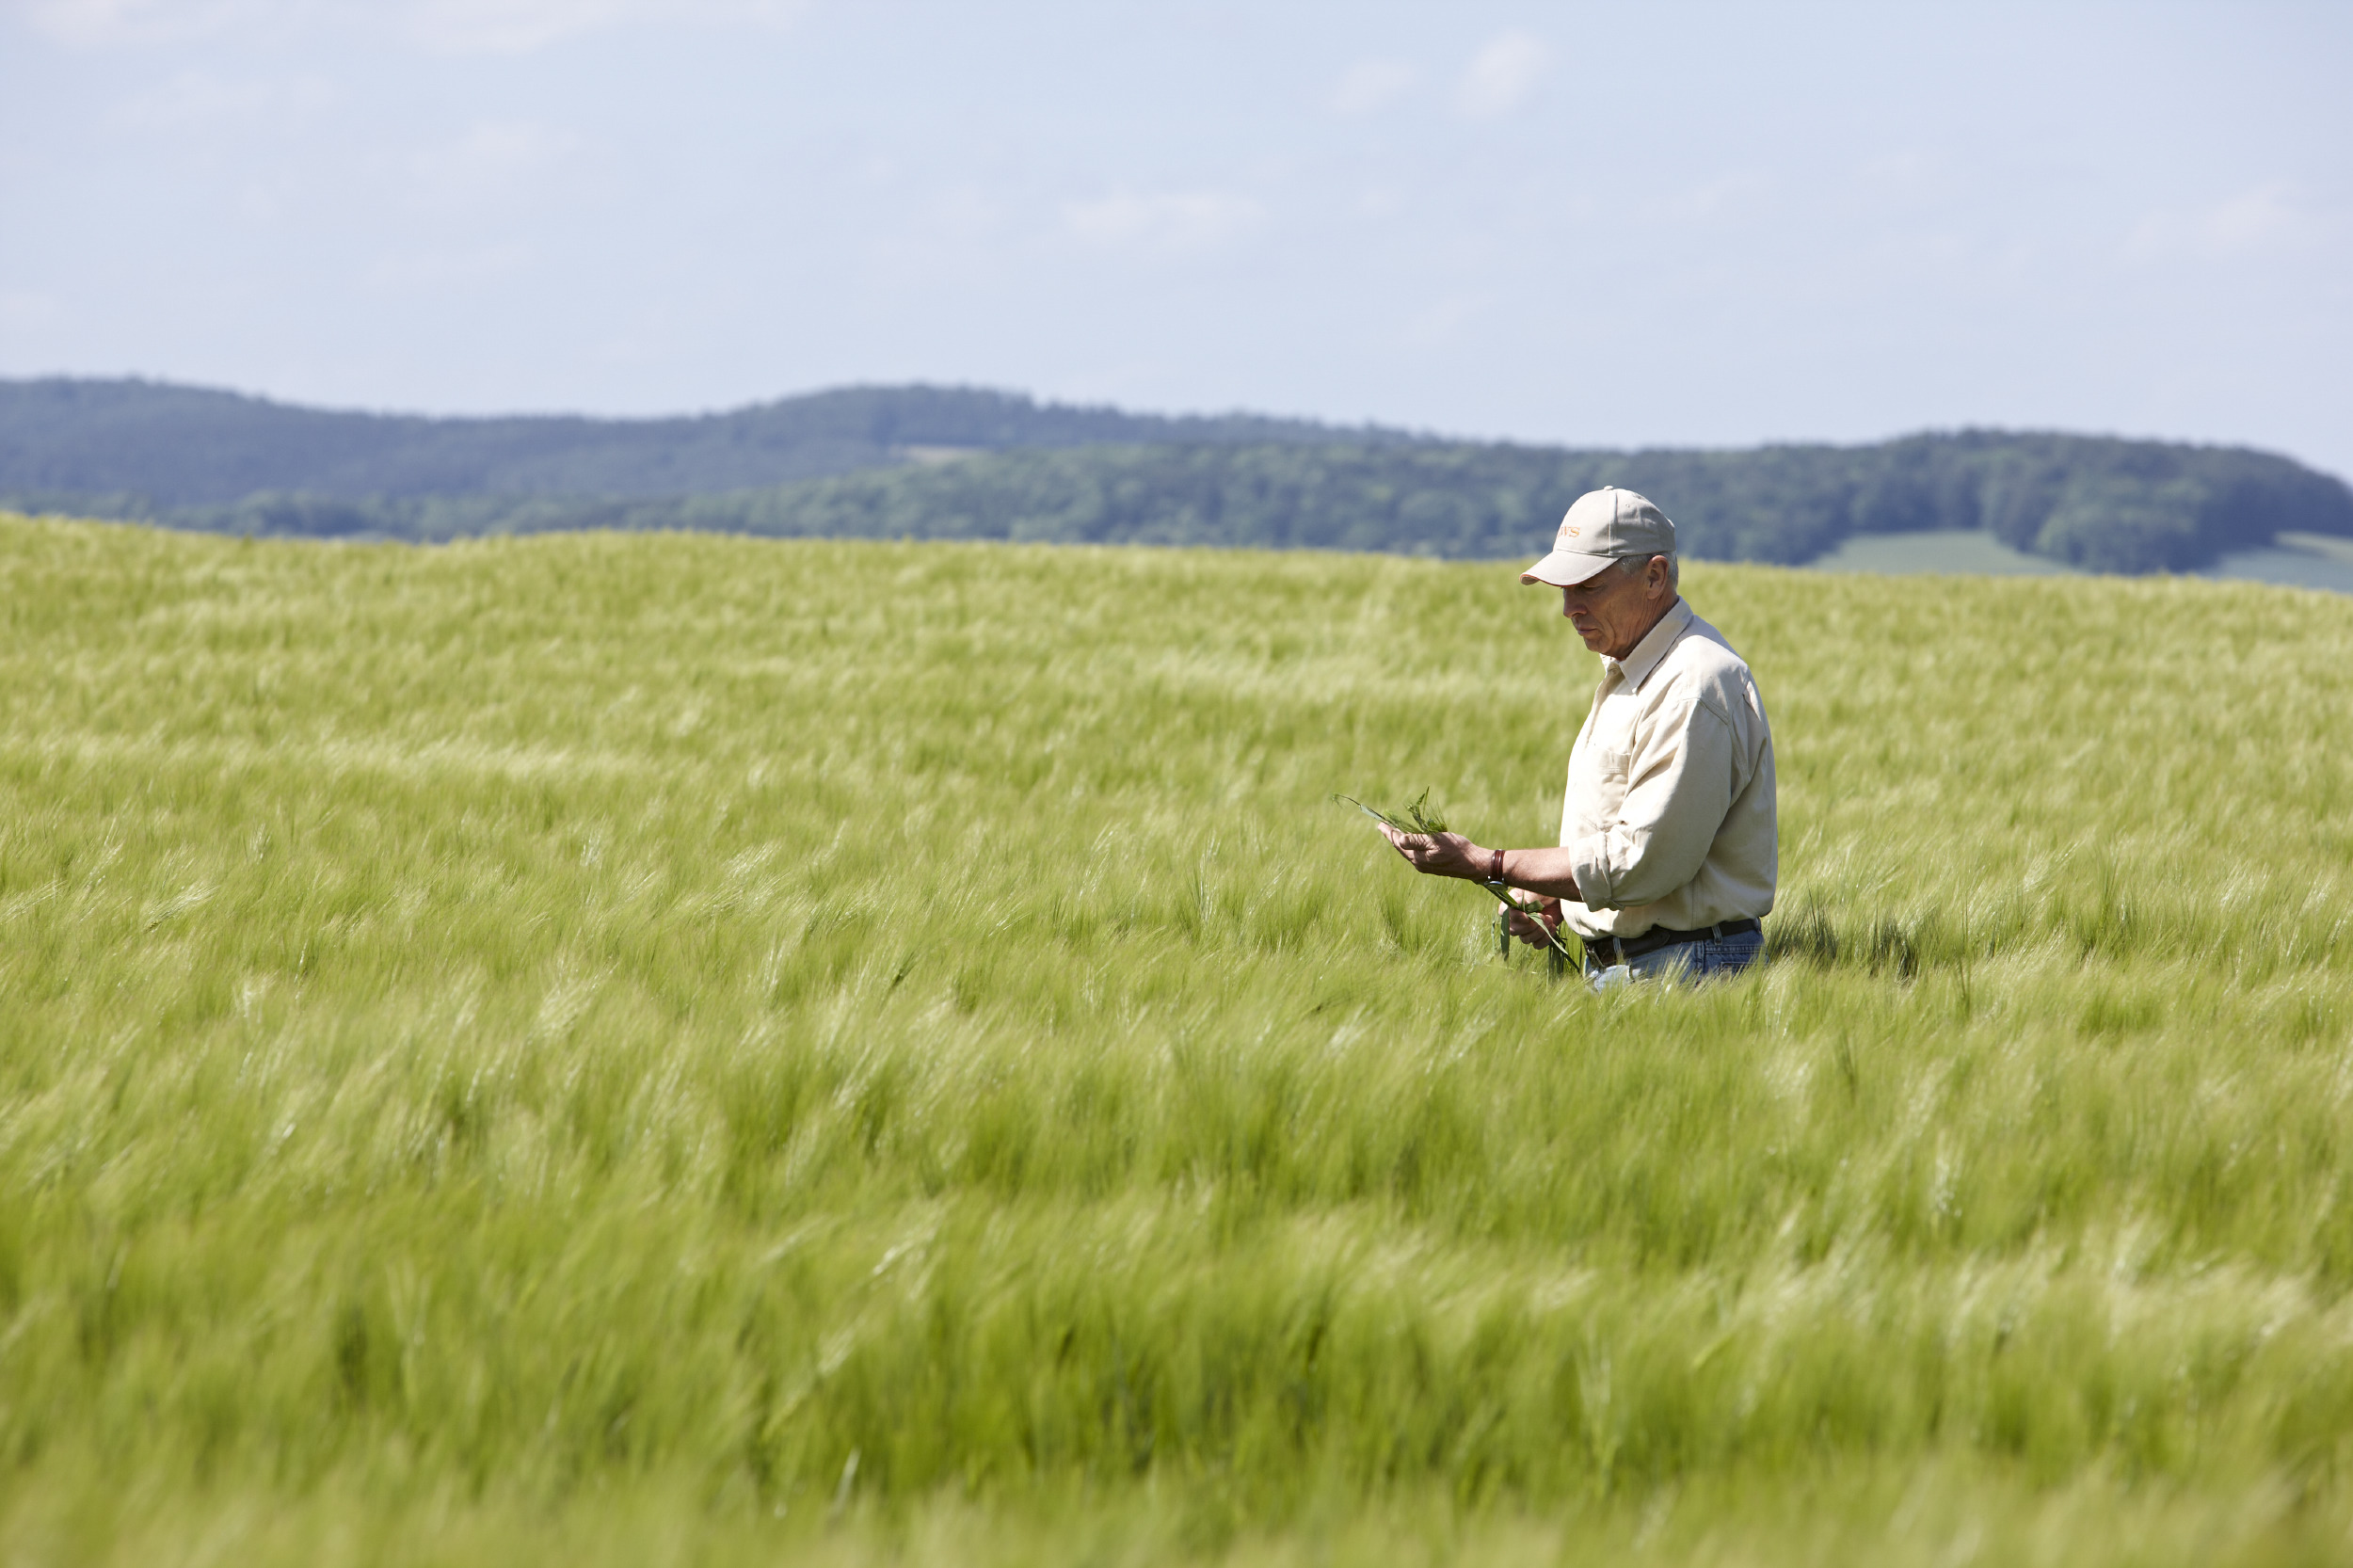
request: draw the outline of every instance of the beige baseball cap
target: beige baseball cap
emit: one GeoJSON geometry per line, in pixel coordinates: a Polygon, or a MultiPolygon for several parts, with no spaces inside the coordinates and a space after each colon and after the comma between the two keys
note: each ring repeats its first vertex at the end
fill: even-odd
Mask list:
{"type": "Polygon", "coordinates": [[[1569,508],[1561,523],[1553,552],[1523,571],[1521,583],[1565,587],[1588,581],[1618,558],[1673,555],[1676,549],[1673,524],[1653,502],[1633,491],[1609,486],[1581,495],[1569,508]]]}

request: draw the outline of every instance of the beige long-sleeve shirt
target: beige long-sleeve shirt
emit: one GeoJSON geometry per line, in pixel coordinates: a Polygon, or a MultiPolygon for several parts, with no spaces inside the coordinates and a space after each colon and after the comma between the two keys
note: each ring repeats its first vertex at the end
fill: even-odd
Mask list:
{"type": "Polygon", "coordinates": [[[1560,842],[1575,852],[1573,871],[1585,903],[1563,902],[1566,922],[1582,936],[1637,936],[1655,927],[1695,931],[1723,920],[1764,916],[1772,908],[1777,873],[1774,760],[1766,713],[1749,667],[1715,630],[1680,600],[1623,661],[1609,660],[1570,759],[1560,842]]]}

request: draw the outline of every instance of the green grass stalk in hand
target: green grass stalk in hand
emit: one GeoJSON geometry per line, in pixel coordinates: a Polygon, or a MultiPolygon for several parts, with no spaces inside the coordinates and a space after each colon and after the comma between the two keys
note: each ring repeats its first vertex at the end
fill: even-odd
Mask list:
{"type": "Polygon", "coordinates": [[[1429,790],[1425,790],[1405,808],[1402,815],[1394,815],[1368,806],[1353,797],[1336,794],[1333,799],[1353,805],[1375,820],[1401,832],[1424,835],[1437,835],[1450,831],[1442,818],[1427,807],[1429,790]]]}
{"type": "MultiPolygon", "coordinates": [[[[1433,836],[1450,831],[1440,815],[1427,807],[1429,792],[1427,788],[1404,808],[1402,814],[1391,814],[1367,805],[1353,797],[1335,793],[1333,799],[1354,806],[1372,819],[1400,832],[1433,836]]],[[[1509,910],[1536,917],[1543,904],[1526,904],[1512,896],[1510,888],[1482,880],[1477,884],[1492,893],[1509,910]]],[[[1549,946],[1573,962],[1577,955],[1570,952],[1555,928],[1543,925],[1549,946]]]]}

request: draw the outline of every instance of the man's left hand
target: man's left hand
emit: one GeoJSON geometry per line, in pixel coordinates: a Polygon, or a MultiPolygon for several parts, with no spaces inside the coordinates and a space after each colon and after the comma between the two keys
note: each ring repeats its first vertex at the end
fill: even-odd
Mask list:
{"type": "Polygon", "coordinates": [[[1383,824],[1382,828],[1399,853],[1420,872],[1483,882],[1490,855],[1461,834],[1449,833],[1431,835],[1410,834],[1383,824]]]}

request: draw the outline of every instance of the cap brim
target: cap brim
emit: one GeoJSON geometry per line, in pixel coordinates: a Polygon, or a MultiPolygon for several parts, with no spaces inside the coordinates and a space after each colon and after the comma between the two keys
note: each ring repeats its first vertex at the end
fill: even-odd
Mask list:
{"type": "Polygon", "coordinates": [[[1613,564],[1614,557],[1576,554],[1555,551],[1527,568],[1520,577],[1523,584],[1543,584],[1558,587],[1566,587],[1584,583],[1613,564]]]}

